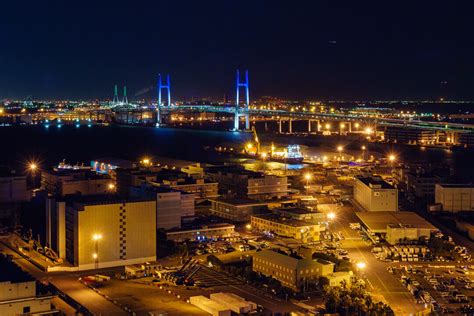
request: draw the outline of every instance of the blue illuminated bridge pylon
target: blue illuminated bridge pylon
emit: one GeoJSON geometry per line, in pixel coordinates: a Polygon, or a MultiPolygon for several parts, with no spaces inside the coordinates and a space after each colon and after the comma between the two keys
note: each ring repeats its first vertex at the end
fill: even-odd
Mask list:
{"type": "Polygon", "coordinates": [[[166,84],[163,84],[162,81],[161,74],[159,74],[158,77],[157,89],[158,95],[158,101],[156,109],[157,109],[157,114],[156,127],[160,126],[162,122],[161,117],[162,96],[162,89],[166,89],[167,91],[167,107],[171,107],[171,103],[170,82],[170,77],[169,73],[166,77],[166,84]]]}
{"type": "Polygon", "coordinates": [[[238,69],[236,72],[236,98],[235,111],[234,126],[234,130],[239,130],[239,120],[240,116],[245,116],[245,129],[250,130],[249,111],[249,102],[250,104],[249,95],[249,83],[248,70],[245,71],[245,82],[240,82],[240,73],[238,69]],[[245,88],[245,97],[244,110],[242,114],[239,100],[240,89],[241,87],[245,88]]]}

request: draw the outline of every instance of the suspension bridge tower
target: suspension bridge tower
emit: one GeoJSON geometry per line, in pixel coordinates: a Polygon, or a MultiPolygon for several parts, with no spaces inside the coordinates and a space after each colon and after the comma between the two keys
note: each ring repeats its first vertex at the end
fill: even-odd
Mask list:
{"type": "Polygon", "coordinates": [[[113,106],[117,105],[119,102],[118,91],[118,87],[116,84],[114,87],[114,95],[112,103],[113,106]]]}
{"type": "Polygon", "coordinates": [[[158,81],[157,85],[158,95],[157,114],[157,118],[156,125],[158,128],[162,123],[161,119],[161,115],[162,97],[162,91],[163,89],[167,90],[167,107],[171,106],[171,102],[170,83],[170,77],[169,73],[166,77],[166,84],[163,84],[161,76],[159,73],[158,77],[158,81]]]}
{"type": "Polygon", "coordinates": [[[236,72],[236,98],[235,111],[234,126],[234,130],[239,130],[239,120],[240,116],[245,116],[245,129],[248,130],[250,129],[249,112],[249,83],[248,70],[245,71],[245,81],[243,82],[240,81],[240,73],[238,69],[236,72]],[[240,88],[245,88],[245,101],[243,109],[243,113],[241,113],[240,103],[239,96],[240,92],[240,88]]]}
{"type": "Polygon", "coordinates": [[[123,91],[123,103],[124,105],[128,105],[128,101],[127,92],[126,86],[124,86],[123,91]]]}

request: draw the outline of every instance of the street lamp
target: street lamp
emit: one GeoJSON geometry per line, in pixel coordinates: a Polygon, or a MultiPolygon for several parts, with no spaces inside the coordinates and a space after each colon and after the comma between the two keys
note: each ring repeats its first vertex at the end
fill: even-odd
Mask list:
{"type": "Polygon", "coordinates": [[[342,134],[342,132],[343,132],[345,128],[345,124],[344,123],[340,123],[340,134],[342,134]]]}
{"type": "Polygon", "coordinates": [[[365,154],[366,146],[364,145],[361,146],[362,154],[362,159],[365,160],[365,154]]]}
{"type": "Polygon", "coordinates": [[[331,126],[329,123],[326,123],[325,126],[326,130],[330,130],[331,126]]]}
{"type": "Polygon", "coordinates": [[[332,221],[333,220],[336,218],[336,214],[333,212],[331,212],[327,214],[327,218],[332,221]]]}
{"type": "Polygon", "coordinates": [[[357,261],[356,266],[359,270],[362,270],[366,268],[366,263],[361,261],[362,262],[358,262],[357,261]]]}
{"type": "Polygon", "coordinates": [[[304,177],[306,181],[306,192],[308,195],[309,189],[309,181],[311,180],[312,176],[310,173],[306,173],[304,176],[304,177]]]}
{"type": "Polygon", "coordinates": [[[356,122],[354,125],[356,129],[358,129],[360,125],[358,125],[360,124],[356,122]]]}
{"type": "Polygon", "coordinates": [[[245,226],[247,230],[250,230],[252,228],[251,224],[248,224],[245,226]]]}
{"type": "Polygon", "coordinates": [[[395,162],[396,158],[397,157],[393,154],[390,154],[388,157],[388,159],[390,162],[391,163],[395,162]]]}
{"type": "Polygon", "coordinates": [[[342,155],[343,147],[342,146],[338,146],[337,149],[338,153],[339,151],[340,160],[342,160],[342,155]]]}
{"type": "Polygon", "coordinates": [[[34,172],[36,171],[38,167],[36,163],[35,162],[31,162],[28,167],[29,167],[29,170],[33,172],[34,172]]]}
{"type": "Polygon", "coordinates": [[[110,191],[114,191],[115,189],[115,184],[111,183],[109,183],[108,186],[108,190],[110,191]]]}
{"type": "Polygon", "coordinates": [[[95,269],[98,269],[99,267],[99,242],[102,238],[102,235],[97,233],[95,234],[93,234],[92,238],[95,242],[95,252],[93,255],[93,257],[95,261],[95,269]]]}

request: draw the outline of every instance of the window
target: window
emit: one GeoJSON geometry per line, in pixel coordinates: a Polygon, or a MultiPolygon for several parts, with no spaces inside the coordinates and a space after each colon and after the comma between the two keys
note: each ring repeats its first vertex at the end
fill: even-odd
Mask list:
{"type": "Polygon", "coordinates": [[[23,307],[23,314],[28,313],[30,313],[30,306],[27,306],[23,307]]]}

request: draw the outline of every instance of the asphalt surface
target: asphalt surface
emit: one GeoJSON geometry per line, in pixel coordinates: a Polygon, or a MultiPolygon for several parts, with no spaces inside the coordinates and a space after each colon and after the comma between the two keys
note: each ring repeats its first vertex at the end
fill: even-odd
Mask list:
{"type": "Polygon", "coordinates": [[[128,315],[128,313],[104,298],[78,281],[80,274],[62,273],[47,273],[41,270],[9,248],[0,243],[0,253],[9,254],[13,256],[13,261],[23,270],[27,272],[39,281],[51,283],[63,292],[85,307],[94,314],[101,315],[128,315]]]}

